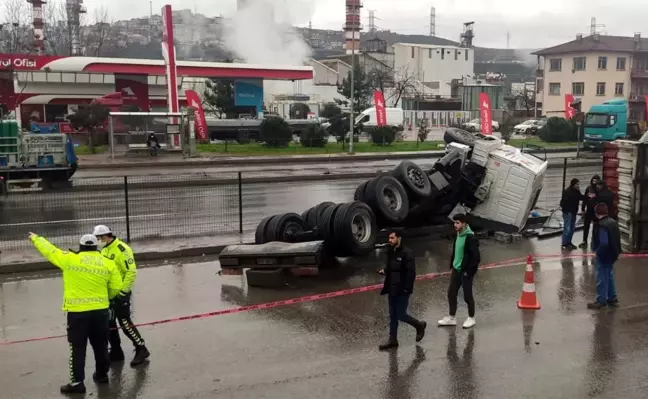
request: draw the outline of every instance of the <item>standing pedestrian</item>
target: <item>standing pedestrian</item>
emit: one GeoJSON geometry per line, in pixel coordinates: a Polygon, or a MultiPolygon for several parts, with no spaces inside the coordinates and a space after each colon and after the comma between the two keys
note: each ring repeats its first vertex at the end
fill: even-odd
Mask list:
{"type": "Polygon", "coordinates": [[[67,334],[70,350],[69,370],[70,382],[60,387],[61,394],[83,394],[87,391],[84,384],[86,351],[88,340],[93,349],[97,368],[92,378],[98,383],[108,383],[108,373],[110,366],[108,355],[108,343],[109,301],[117,295],[121,288],[121,279],[115,263],[102,256],[98,250],[98,240],[92,235],[84,235],[81,239],[78,253],[63,251],[36,234],[30,233],[30,240],[43,257],[61,270],[64,288],[63,311],[67,313],[67,334]]]}
{"type": "Polygon", "coordinates": [[[401,234],[393,231],[389,236],[389,243],[390,247],[388,251],[386,267],[379,272],[385,276],[384,285],[380,295],[388,295],[388,300],[390,321],[389,328],[389,338],[387,342],[379,346],[380,351],[398,347],[399,346],[397,335],[399,321],[409,324],[416,329],[416,342],[420,342],[424,338],[427,323],[414,318],[407,313],[410,298],[413,292],[414,284],[416,275],[415,264],[415,259],[411,251],[403,246],[401,234]]]}
{"type": "Polygon", "coordinates": [[[599,309],[608,305],[617,306],[618,304],[615,281],[613,273],[613,267],[622,252],[620,232],[617,222],[609,216],[608,206],[603,203],[598,203],[595,208],[595,214],[598,221],[598,240],[596,252],[596,286],[597,292],[596,301],[588,304],[588,309],[599,309]]]}
{"type": "Polygon", "coordinates": [[[597,202],[596,201],[598,188],[597,187],[601,179],[599,175],[594,175],[590,181],[590,185],[586,189],[583,198],[581,211],[584,212],[584,218],[583,241],[579,247],[582,249],[587,249],[588,245],[588,240],[591,226],[595,223],[595,217],[594,208],[597,202]]]}
{"type": "MultiPolygon", "coordinates": [[[[614,203],[615,195],[608,187],[603,181],[599,181],[597,185],[597,195],[595,200],[596,204],[602,203],[606,205],[608,210],[608,216],[614,219],[616,218],[615,206],[614,203]]],[[[599,220],[595,217],[593,226],[592,237],[592,242],[591,247],[592,251],[596,251],[598,244],[599,220]]]]}
{"type": "Polygon", "coordinates": [[[463,324],[463,328],[471,328],[476,324],[475,315],[475,303],[473,295],[473,286],[474,278],[477,272],[480,261],[480,254],[478,238],[474,234],[467,222],[467,217],[463,214],[458,214],[453,217],[454,224],[454,228],[457,234],[454,240],[450,264],[451,273],[450,282],[448,289],[449,315],[438,321],[438,326],[456,326],[457,299],[459,289],[463,287],[464,299],[468,307],[468,317],[463,324]]]}
{"type": "Polygon", "coordinates": [[[575,229],[576,219],[578,212],[580,203],[582,199],[582,195],[580,191],[579,180],[577,179],[572,179],[568,188],[564,190],[560,203],[562,211],[563,217],[562,250],[572,250],[577,248],[572,242],[573,236],[575,229]]]}
{"type": "Polygon", "coordinates": [[[113,317],[110,322],[110,360],[114,362],[122,362],[125,357],[122,349],[117,322],[121,327],[125,334],[131,341],[135,348],[135,355],[130,364],[136,366],[145,362],[150,354],[141,335],[131,319],[131,307],[130,303],[132,292],[132,288],[137,278],[137,269],[132,250],[128,245],[113,235],[112,231],[106,225],[97,225],[92,233],[104,244],[101,253],[105,256],[114,260],[121,274],[123,281],[122,289],[112,303],[113,317]]]}

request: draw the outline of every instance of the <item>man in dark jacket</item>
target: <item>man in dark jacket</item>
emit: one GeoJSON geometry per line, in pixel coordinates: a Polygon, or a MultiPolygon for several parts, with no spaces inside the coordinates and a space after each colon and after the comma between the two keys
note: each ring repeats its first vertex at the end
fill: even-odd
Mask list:
{"type": "Polygon", "coordinates": [[[560,203],[562,211],[564,224],[563,223],[562,244],[562,250],[572,250],[577,248],[572,242],[573,235],[575,230],[576,218],[578,213],[580,201],[582,200],[582,195],[580,191],[579,183],[579,179],[572,179],[568,188],[564,190],[560,203]]]}
{"type": "Polygon", "coordinates": [[[438,326],[456,326],[457,297],[459,289],[463,286],[464,299],[468,307],[469,316],[463,324],[463,328],[471,328],[476,324],[475,317],[475,303],[473,295],[473,281],[480,262],[480,257],[479,242],[467,223],[466,215],[458,214],[453,217],[455,231],[457,235],[454,241],[450,264],[451,273],[450,284],[448,289],[449,315],[438,321],[438,326]]]}
{"type": "MultiPolygon", "coordinates": [[[[596,205],[601,203],[606,205],[608,210],[608,214],[610,218],[616,219],[616,214],[614,202],[615,198],[615,195],[608,187],[603,181],[598,181],[597,188],[596,205]]],[[[594,222],[592,234],[592,242],[591,247],[592,251],[596,251],[598,244],[599,219],[595,217],[594,222]]]]}
{"type": "Polygon", "coordinates": [[[399,233],[393,232],[389,235],[389,240],[390,248],[387,257],[387,263],[385,268],[379,272],[385,276],[384,285],[380,295],[388,295],[389,313],[390,317],[389,340],[385,343],[379,346],[380,351],[398,347],[397,331],[399,321],[405,322],[416,329],[416,342],[420,342],[424,337],[427,324],[412,317],[407,313],[410,297],[413,291],[416,274],[414,257],[410,250],[409,250],[402,245],[402,239],[399,233]]]}
{"type": "Polygon", "coordinates": [[[596,280],[597,296],[595,302],[588,304],[588,309],[599,309],[609,305],[614,306],[618,305],[615,281],[613,273],[613,268],[614,264],[618,259],[622,251],[620,230],[616,221],[610,217],[607,205],[603,203],[598,203],[595,208],[595,214],[598,221],[598,245],[596,251],[596,280]]]}
{"type": "Polygon", "coordinates": [[[584,219],[583,242],[578,246],[582,249],[586,249],[588,246],[588,240],[591,226],[595,223],[595,219],[594,208],[597,202],[596,202],[598,187],[597,187],[601,179],[599,175],[594,175],[590,181],[590,185],[586,189],[583,198],[581,210],[584,212],[584,219]]]}

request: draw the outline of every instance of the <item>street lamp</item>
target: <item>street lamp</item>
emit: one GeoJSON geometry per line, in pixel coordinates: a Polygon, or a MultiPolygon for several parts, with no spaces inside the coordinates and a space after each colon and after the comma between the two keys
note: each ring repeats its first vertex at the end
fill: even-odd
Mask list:
{"type": "Polygon", "coordinates": [[[352,38],[351,42],[352,46],[351,59],[351,70],[350,93],[350,133],[349,154],[353,154],[354,144],[354,96],[355,74],[355,30],[352,30],[352,38]]]}

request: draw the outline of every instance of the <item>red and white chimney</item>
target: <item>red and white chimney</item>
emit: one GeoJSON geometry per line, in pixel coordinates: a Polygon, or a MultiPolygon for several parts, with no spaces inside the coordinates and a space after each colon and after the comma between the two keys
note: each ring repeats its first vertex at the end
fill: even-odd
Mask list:
{"type": "Polygon", "coordinates": [[[346,21],[343,27],[345,34],[345,43],[346,53],[350,54],[353,52],[359,52],[360,48],[360,33],[362,29],[361,16],[361,9],[363,8],[363,4],[362,0],[346,0],[346,21]]]}
{"type": "Polygon", "coordinates": [[[44,53],[45,46],[44,45],[45,41],[44,32],[44,24],[43,7],[46,2],[45,0],[27,0],[27,2],[32,4],[33,30],[33,41],[34,49],[39,55],[44,53]]]}

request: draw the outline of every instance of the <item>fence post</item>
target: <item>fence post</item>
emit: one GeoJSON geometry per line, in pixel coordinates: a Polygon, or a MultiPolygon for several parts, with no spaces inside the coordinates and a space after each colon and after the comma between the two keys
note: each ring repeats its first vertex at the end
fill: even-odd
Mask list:
{"type": "Polygon", "coordinates": [[[126,229],[126,235],[127,243],[131,242],[130,222],[129,209],[129,200],[128,181],[128,177],[124,175],[124,185],[125,203],[125,207],[126,229]]]}
{"type": "Polygon", "coordinates": [[[238,202],[239,214],[239,234],[243,234],[243,209],[242,188],[242,172],[238,172],[238,196],[239,204],[238,202]]]}
{"type": "Polygon", "coordinates": [[[567,171],[568,159],[566,158],[564,158],[563,171],[562,190],[563,192],[566,188],[567,171]]]}

